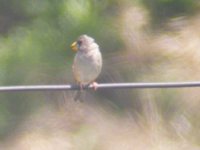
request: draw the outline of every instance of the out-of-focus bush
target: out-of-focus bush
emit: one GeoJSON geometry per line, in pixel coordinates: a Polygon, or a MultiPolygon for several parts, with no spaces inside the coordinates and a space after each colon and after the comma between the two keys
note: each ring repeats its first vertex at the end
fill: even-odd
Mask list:
{"type": "Polygon", "coordinates": [[[188,15],[194,14],[199,8],[199,2],[198,2],[195,0],[142,0],[144,5],[148,8],[151,14],[152,20],[152,22],[151,23],[155,25],[163,25],[163,23],[167,23],[165,21],[170,18],[179,16],[188,15]]]}
{"type": "MultiPolygon", "coordinates": [[[[100,2],[91,0],[83,1],[70,0],[66,1],[59,1],[50,0],[46,1],[32,0],[17,2],[13,0],[10,1],[0,0],[0,53],[0,85],[9,85],[54,84],[65,84],[74,82],[71,71],[72,62],[74,55],[70,48],[70,44],[81,34],[87,34],[95,38],[100,45],[104,56],[106,55],[107,51],[120,50],[120,39],[113,24],[112,20],[120,11],[120,6],[125,2],[117,1],[104,1],[100,2]]],[[[57,96],[53,94],[39,93],[41,94],[33,93],[26,94],[24,93],[1,93],[0,97],[2,109],[0,110],[2,117],[1,121],[2,125],[0,129],[0,135],[6,135],[3,133],[11,132],[12,128],[17,126],[19,122],[22,122],[24,116],[25,116],[37,109],[40,104],[53,103],[58,100],[57,96]]]]}
{"type": "MultiPolygon", "coordinates": [[[[1,5],[0,24],[0,85],[49,84],[61,84],[74,83],[71,70],[74,54],[70,49],[70,44],[81,34],[85,33],[95,38],[101,49],[103,56],[103,70],[97,81],[102,82],[138,82],[179,81],[200,80],[199,59],[199,20],[198,13],[190,18],[191,13],[198,12],[196,1],[182,0],[160,0],[153,1],[109,0],[98,1],[94,0],[64,0],[60,1],[50,0],[45,1],[35,0],[12,1],[0,0],[1,5]],[[160,24],[164,23],[171,30],[159,31],[151,28],[151,23],[160,24]],[[7,26],[2,26],[3,22],[7,26]]],[[[199,97],[198,90],[190,89],[139,89],[124,90],[98,90],[92,95],[88,94],[83,103],[72,101],[73,91],[60,92],[0,93],[0,134],[1,138],[9,137],[7,141],[8,148],[14,142],[20,150],[34,143],[35,146],[45,145],[62,146],[61,140],[67,148],[71,146],[76,149],[93,149],[101,147],[103,149],[113,149],[113,145],[119,149],[123,149],[124,145],[131,145],[141,149],[149,148],[160,149],[161,144],[165,149],[180,149],[180,144],[186,149],[193,147],[192,142],[199,143],[198,134],[194,132],[199,128],[199,97]],[[62,111],[57,105],[61,106],[62,111]]]]}

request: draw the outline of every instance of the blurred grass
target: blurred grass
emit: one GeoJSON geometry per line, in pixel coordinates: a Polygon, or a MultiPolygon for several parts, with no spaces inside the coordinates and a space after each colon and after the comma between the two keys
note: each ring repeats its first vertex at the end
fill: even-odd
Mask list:
{"type": "MultiPolygon", "coordinates": [[[[200,42],[199,38],[200,32],[199,27],[200,23],[199,16],[199,2],[194,0],[163,0],[139,1],[133,2],[129,0],[122,1],[118,0],[105,0],[101,1],[91,0],[76,0],[58,1],[50,0],[46,1],[32,0],[17,2],[13,0],[8,1],[0,0],[0,85],[46,84],[62,84],[74,82],[71,69],[74,54],[70,49],[70,44],[81,34],[85,33],[95,38],[101,49],[104,60],[103,70],[98,82],[137,82],[180,81],[199,80],[199,54],[200,42]]],[[[199,119],[199,90],[192,89],[128,90],[101,90],[89,93],[84,103],[77,103],[72,100],[73,92],[55,93],[50,92],[26,93],[0,93],[0,137],[1,138],[0,147],[8,150],[39,149],[131,149],[174,149],[199,149],[199,134],[198,130],[200,126],[199,119]]]]}

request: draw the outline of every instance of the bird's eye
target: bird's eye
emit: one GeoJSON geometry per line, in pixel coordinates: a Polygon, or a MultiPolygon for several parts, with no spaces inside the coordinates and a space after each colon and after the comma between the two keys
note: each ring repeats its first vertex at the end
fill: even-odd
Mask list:
{"type": "Polygon", "coordinates": [[[77,42],[79,46],[82,44],[82,41],[80,40],[77,42]]]}

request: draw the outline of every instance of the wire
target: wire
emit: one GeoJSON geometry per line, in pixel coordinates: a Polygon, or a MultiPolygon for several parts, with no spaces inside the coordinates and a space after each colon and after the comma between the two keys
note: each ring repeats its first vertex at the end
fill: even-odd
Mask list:
{"type": "MultiPolygon", "coordinates": [[[[200,81],[198,82],[192,81],[194,82],[169,82],[145,83],[106,83],[98,84],[96,87],[99,89],[130,89],[135,88],[133,89],[140,88],[181,88],[196,87],[200,87],[200,81]]],[[[78,85],[72,85],[68,84],[66,85],[33,85],[15,86],[0,86],[0,92],[11,92],[30,91],[59,91],[64,90],[62,91],[69,90],[80,90],[80,86],[78,85]]],[[[95,88],[91,85],[88,86],[84,86],[83,89],[83,90],[95,88]]]]}

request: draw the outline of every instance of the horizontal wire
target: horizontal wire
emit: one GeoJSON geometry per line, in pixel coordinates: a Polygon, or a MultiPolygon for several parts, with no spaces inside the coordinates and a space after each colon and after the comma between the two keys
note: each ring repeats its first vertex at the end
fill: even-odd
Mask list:
{"type": "MultiPolygon", "coordinates": [[[[134,88],[132,89],[143,88],[181,88],[196,87],[200,87],[200,81],[198,82],[193,81],[191,82],[166,82],[146,83],[104,83],[98,84],[97,83],[96,88],[101,89],[129,89],[134,88]]],[[[62,91],[69,90],[80,90],[80,86],[79,85],[75,85],[67,84],[65,85],[32,85],[14,86],[0,86],[0,92],[9,92],[28,91],[57,91],[64,90],[62,91]]],[[[91,85],[88,86],[85,86],[82,88],[83,90],[95,88],[91,85]]]]}

